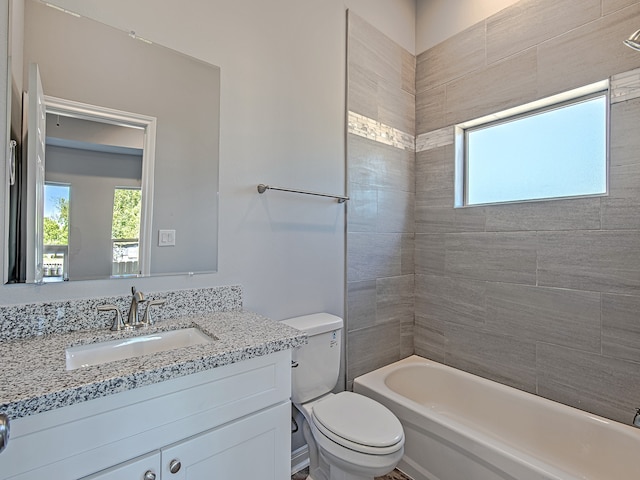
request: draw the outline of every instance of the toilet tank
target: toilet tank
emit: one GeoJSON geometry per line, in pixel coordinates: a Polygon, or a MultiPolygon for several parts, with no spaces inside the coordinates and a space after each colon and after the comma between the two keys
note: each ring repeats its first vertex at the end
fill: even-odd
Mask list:
{"type": "Polygon", "coordinates": [[[283,323],[307,333],[308,343],[294,349],[292,355],[292,402],[298,404],[304,403],[332,391],[338,379],[340,366],[341,348],[341,334],[343,326],[343,320],[339,317],[326,313],[318,313],[284,320],[283,323]]]}

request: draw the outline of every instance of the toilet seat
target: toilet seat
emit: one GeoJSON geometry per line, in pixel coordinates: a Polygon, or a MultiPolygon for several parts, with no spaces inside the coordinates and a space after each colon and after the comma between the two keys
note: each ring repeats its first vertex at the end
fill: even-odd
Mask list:
{"type": "Polygon", "coordinates": [[[311,417],[314,424],[321,433],[334,442],[348,449],[367,454],[380,455],[385,455],[396,452],[404,446],[404,434],[402,426],[399,421],[392,412],[382,405],[367,397],[350,392],[342,392],[323,399],[313,405],[311,417]]]}

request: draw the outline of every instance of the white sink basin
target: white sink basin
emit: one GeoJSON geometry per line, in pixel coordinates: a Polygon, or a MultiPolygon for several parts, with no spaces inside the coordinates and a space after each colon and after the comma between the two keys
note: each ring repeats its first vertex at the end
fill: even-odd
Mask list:
{"type": "Polygon", "coordinates": [[[79,368],[111,362],[180,348],[212,342],[214,339],[194,327],[175,330],[122,339],[108,341],[66,348],[66,370],[73,370],[79,368]]]}

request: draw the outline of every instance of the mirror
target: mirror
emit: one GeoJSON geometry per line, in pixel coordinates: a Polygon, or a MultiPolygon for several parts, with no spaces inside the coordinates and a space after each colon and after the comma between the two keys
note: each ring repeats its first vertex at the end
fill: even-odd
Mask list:
{"type": "MultiPolygon", "coordinates": [[[[148,264],[133,268],[150,275],[208,272],[217,270],[219,105],[220,99],[220,72],[219,68],[139,38],[133,32],[127,33],[86,18],[78,17],[34,0],[25,0],[24,53],[24,79],[28,78],[27,68],[33,63],[38,64],[45,96],[102,108],[131,113],[156,119],[155,163],[150,183],[152,190],[149,231],[144,240],[149,259],[148,264]]],[[[73,274],[73,254],[91,257],[90,251],[96,242],[89,239],[94,232],[89,225],[71,221],[68,228],[79,241],[69,238],[69,280],[115,277],[112,264],[104,274],[73,274]]],[[[74,181],[61,179],[59,172],[48,171],[45,163],[45,182],[70,186],[69,211],[74,211],[74,181]]],[[[8,222],[13,231],[7,232],[5,238],[17,238],[15,249],[19,252],[20,236],[24,237],[19,219],[8,222]]],[[[108,162],[103,165],[107,175],[122,176],[122,162],[108,162]]],[[[113,255],[113,238],[101,239],[110,251],[99,255],[113,255]]],[[[59,150],[60,145],[48,138],[46,149],[59,150]]],[[[113,206],[100,203],[95,198],[96,209],[112,210],[113,206]]],[[[120,187],[133,186],[125,182],[120,187]]]]}

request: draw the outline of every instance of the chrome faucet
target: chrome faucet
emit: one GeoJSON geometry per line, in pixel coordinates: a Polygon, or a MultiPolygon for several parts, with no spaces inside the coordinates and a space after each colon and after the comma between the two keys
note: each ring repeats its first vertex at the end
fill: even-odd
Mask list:
{"type": "Polygon", "coordinates": [[[640,428],[640,408],[636,410],[636,413],[633,419],[632,425],[640,428]]]}
{"type": "Polygon", "coordinates": [[[151,314],[152,307],[156,306],[160,306],[165,303],[165,299],[159,299],[157,300],[151,300],[147,302],[147,306],[141,323],[145,325],[149,326],[154,324],[154,320],[151,314]]]}
{"type": "Polygon", "coordinates": [[[110,330],[114,331],[118,331],[123,330],[130,328],[129,326],[124,324],[121,314],[120,309],[116,305],[110,304],[103,305],[97,306],[97,312],[110,311],[114,311],[115,315],[112,326],[111,326],[110,330]]]}
{"type": "Polygon", "coordinates": [[[155,323],[151,313],[152,307],[160,306],[164,304],[166,300],[162,299],[150,300],[146,299],[143,293],[137,290],[133,285],[131,289],[132,295],[131,302],[126,322],[123,319],[119,308],[115,305],[109,304],[97,306],[97,312],[114,311],[115,315],[111,329],[113,331],[128,330],[136,328],[151,326],[155,323]],[[147,302],[147,307],[143,316],[141,320],[138,310],[139,304],[147,302]]]}
{"type": "Polygon", "coordinates": [[[129,326],[135,327],[139,326],[141,323],[139,319],[138,308],[138,304],[146,301],[143,293],[136,290],[135,286],[132,286],[131,290],[132,292],[132,297],[130,307],[128,314],[128,318],[127,322],[129,326]]]}

